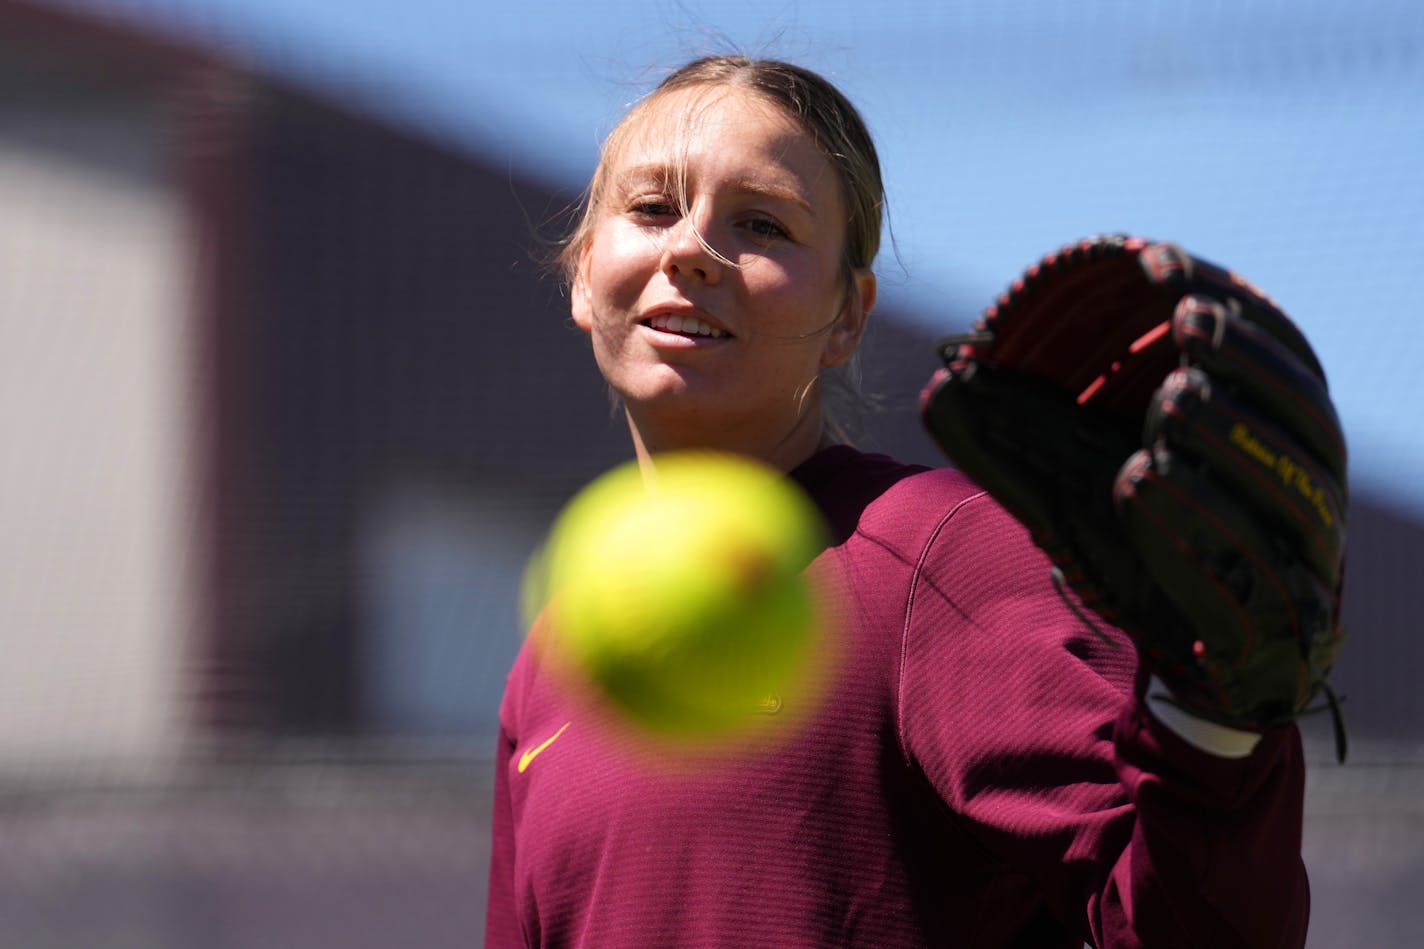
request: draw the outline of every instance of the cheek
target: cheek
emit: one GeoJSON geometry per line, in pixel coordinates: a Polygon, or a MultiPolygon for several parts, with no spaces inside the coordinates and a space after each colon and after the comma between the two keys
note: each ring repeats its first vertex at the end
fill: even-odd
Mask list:
{"type": "Polygon", "coordinates": [[[586,282],[591,298],[599,309],[627,309],[636,302],[650,275],[656,268],[660,256],[654,240],[646,234],[610,229],[605,233],[600,233],[593,249],[586,274],[586,282]]]}
{"type": "Polygon", "coordinates": [[[821,330],[833,321],[842,303],[843,295],[837,281],[821,267],[779,267],[765,266],[749,268],[746,274],[748,292],[757,300],[768,324],[775,324],[777,334],[799,336],[821,330]]]}

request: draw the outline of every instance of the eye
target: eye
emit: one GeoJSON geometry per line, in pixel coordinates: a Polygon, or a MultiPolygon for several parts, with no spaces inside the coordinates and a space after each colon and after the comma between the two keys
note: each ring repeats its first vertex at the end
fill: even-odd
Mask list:
{"type": "Polygon", "coordinates": [[[768,240],[789,238],[789,232],[775,220],[768,217],[759,216],[750,218],[743,223],[744,228],[760,238],[768,240]]]}
{"type": "Polygon", "coordinates": [[[629,203],[628,212],[636,218],[651,220],[662,218],[679,216],[679,211],[675,205],[666,199],[662,198],[639,198],[629,203]]]}

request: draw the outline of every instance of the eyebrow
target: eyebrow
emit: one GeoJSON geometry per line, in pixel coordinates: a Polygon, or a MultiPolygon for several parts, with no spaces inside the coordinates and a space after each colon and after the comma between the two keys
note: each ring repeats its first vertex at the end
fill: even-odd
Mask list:
{"type": "MultiPolygon", "coordinates": [[[[737,193],[759,195],[793,204],[812,217],[817,216],[814,208],[804,195],[796,189],[772,182],[744,178],[731,181],[731,186],[737,193]]],[[[627,182],[655,181],[665,188],[673,178],[672,169],[664,164],[650,163],[629,168],[618,175],[618,180],[626,186],[627,182]]]]}
{"type": "Polygon", "coordinates": [[[812,217],[816,216],[815,209],[811,204],[799,191],[770,182],[760,182],[748,180],[739,180],[732,185],[739,193],[759,194],[791,203],[797,206],[812,217]]]}

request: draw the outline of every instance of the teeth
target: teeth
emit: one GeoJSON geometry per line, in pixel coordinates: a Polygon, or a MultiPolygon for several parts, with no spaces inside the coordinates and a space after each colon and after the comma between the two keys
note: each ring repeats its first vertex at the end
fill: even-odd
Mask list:
{"type": "Polygon", "coordinates": [[[662,331],[715,338],[721,338],[727,336],[726,332],[712,327],[706,323],[693,316],[673,315],[659,315],[650,320],[649,324],[652,328],[662,331]]]}

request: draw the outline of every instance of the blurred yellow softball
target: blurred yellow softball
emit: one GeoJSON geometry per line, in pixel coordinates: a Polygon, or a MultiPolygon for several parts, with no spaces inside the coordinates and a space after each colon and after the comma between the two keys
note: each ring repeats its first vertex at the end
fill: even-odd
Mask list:
{"type": "Polygon", "coordinates": [[[579,493],[558,516],[540,560],[533,563],[525,586],[526,607],[545,609],[550,648],[557,658],[596,685],[620,712],[642,727],[669,737],[714,736],[728,732],[806,682],[822,612],[802,571],[825,546],[823,522],[812,502],[781,473],[741,457],[710,453],[675,453],[658,456],[648,468],[629,463],[604,474],[579,493]]]}

